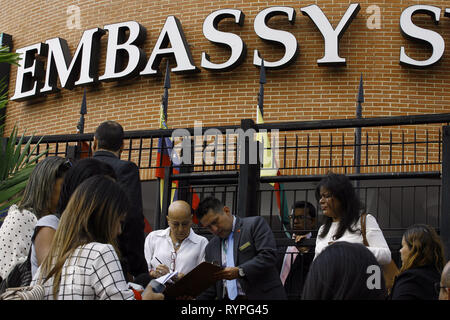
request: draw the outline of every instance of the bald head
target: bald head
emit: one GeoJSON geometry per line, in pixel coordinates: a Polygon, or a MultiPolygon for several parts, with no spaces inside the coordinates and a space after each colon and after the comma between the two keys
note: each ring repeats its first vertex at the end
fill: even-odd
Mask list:
{"type": "Polygon", "coordinates": [[[440,301],[441,300],[450,300],[450,260],[445,266],[442,272],[440,285],[446,288],[441,288],[439,296],[440,301]]]}
{"type": "Polygon", "coordinates": [[[177,242],[181,243],[185,238],[189,236],[192,223],[192,219],[191,208],[189,204],[185,201],[179,200],[180,201],[175,201],[169,206],[167,220],[168,220],[171,233],[171,237],[177,242]]]}
{"type": "Polygon", "coordinates": [[[190,218],[191,216],[191,208],[189,204],[185,201],[181,200],[177,200],[170,204],[169,208],[168,209],[168,216],[169,218],[178,219],[183,219],[190,218]]]}

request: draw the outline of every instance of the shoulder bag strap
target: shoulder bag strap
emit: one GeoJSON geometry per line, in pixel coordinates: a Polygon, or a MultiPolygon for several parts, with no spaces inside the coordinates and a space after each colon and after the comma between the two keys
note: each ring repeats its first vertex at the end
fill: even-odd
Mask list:
{"type": "Polygon", "coordinates": [[[363,237],[363,243],[365,246],[369,246],[369,244],[367,240],[366,233],[366,221],[367,213],[363,213],[360,218],[361,220],[361,233],[363,237]]]}

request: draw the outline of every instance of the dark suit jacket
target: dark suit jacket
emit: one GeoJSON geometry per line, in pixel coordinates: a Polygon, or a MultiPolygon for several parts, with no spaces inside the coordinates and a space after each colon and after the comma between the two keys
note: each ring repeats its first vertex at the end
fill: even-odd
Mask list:
{"type": "MultiPolygon", "coordinates": [[[[314,248],[313,248],[307,253],[299,253],[291,267],[290,271],[286,279],[284,286],[288,299],[292,299],[296,300],[301,299],[301,296],[306,278],[315,255],[314,248]]],[[[281,272],[282,263],[284,259],[284,252],[281,258],[281,263],[278,270],[281,272]]]]}
{"type": "Polygon", "coordinates": [[[144,254],[144,245],[145,237],[144,230],[145,226],[143,212],[141,186],[139,175],[139,171],[136,165],[132,162],[119,159],[113,153],[105,151],[96,151],[93,156],[94,158],[107,163],[114,169],[118,182],[122,187],[130,200],[130,209],[127,215],[123,226],[122,233],[119,237],[119,248],[125,261],[123,262],[124,271],[136,276],[141,273],[148,272],[147,265],[144,254]]]}
{"type": "Polygon", "coordinates": [[[438,300],[438,294],[434,288],[434,282],[440,282],[440,274],[434,266],[428,265],[430,266],[425,266],[408,269],[398,275],[394,282],[389,299],[396,300],[438,300]]]}
{"type": "MultiPolygon", "coordinates": [[[[276,243],[272,231],[269,226],[262,217],[250,217],[242,218],[236,217],[234,236],[234,254],[235,266],[241,267],[245,273],[245,277],[238,280],[248,299],[255,300],[271,300],[286,299],[286,295],[279,276],[276,266],[276,243]]],[[[210,241],[205,250],[205,260],[209,262],[213,262],[221,264],[221,238],[214,236],[210,241]]],[[[199,300],[210,299],[222,299],[223,293],[223,281],[221,280],[208,289],[198,297],[199,300]]]]}
{"type": "MultiPolygon", "coordinates": [[[[301,299],[301,296],[303,289],[304,284],[312,262],[314,260],[315,252],[314,247],[310,247],[309,252],[307,253],[299,253],[291,267],[290,271],[286,279],[284,286],[288,299],[298,300],[301,299]]],[[[277,268],[280,274],[284,262],[285,250],[278,255],[277,268]]],[[[312,238],[315,238],[317,236],[317,232],[312,232],[312,238]]]]}

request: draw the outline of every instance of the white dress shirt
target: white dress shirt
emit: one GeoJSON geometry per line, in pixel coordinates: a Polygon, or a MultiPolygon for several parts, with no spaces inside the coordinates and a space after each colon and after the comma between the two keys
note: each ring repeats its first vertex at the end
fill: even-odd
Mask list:
{"type": "MultiPolygon", "coordinates": [[[[366,221],[366,235],[369,245],[368,249],[372,252],[380,265],[384,265],[390,263],[391,259],[391,252],[380,228],[374,216],[367,214],[366,221]]],[[[339,239],[335,240],[333,238],[337,231],[340,222],[333,222],[327,235],[323,238],[319,237],[325,225],[320,226],[316,240],[315,255],[314,260],[331,242],[344,241],[355,243],[359,243],[363,244],[363,237],[360,231],[361,227],[360,218],[351,228],[357,232],[349,232],[347,229],[339,239]]]]}
{"type": "MultiPolygon", "coordinates": [[[[145,238],[144,251],[149,270],[154,269],[161,263],[171,268],[174,249],[172,240],[170,237],[170,227],[166,229],[153,231],[145,238]]],[[[181,242],[181,245],[176,254],[175,263],[175,270],[169,270],[179,272],[186,274],[189,272],[202,262],[205,260],[205,248],[209,241],[204,237],[198,235],[191,229],[188,237],[181,242]]]]}

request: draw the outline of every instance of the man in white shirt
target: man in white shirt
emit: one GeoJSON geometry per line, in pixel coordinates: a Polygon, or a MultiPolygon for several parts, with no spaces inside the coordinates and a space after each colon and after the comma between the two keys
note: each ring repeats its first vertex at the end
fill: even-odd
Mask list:
{"type": "Polygon", "coordinates": [[[186,201],[179,200],[174,202],[169,206],[167,219],[169,226],[168,228],[151,232],[146,238],[144,248],[144,252],[150,274],[151,277],[157,278],[170,272],[177,271],[180,277],[191,271],[199,264],[204,261],[205,255],[205,248],[209,241],[205,237],[195,234],[191,227],[192,225],[192,214],[190,205],[186,201]]]}

